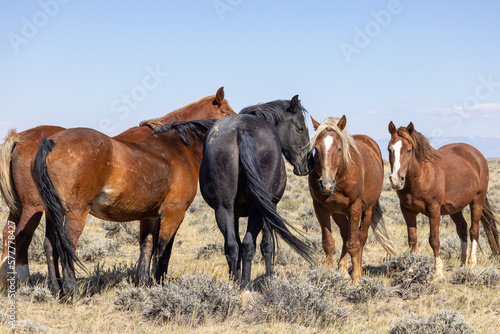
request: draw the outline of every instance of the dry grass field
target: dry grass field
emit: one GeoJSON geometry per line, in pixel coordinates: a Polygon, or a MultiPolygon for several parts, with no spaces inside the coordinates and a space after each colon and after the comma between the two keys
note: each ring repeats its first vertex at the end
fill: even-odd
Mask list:
{"type": "MultiPolygon", "coordinates": [[[[407,252],[407,235],[396,194],[385,180],[381,202],[392,238],[401,255],[389,259],[370,231],[363,259],[364,277],[356,288],[336,271],[324,266],[319,225],[315,218],[306,177],[296,177],[289,171],[287,190],[279,206],[280,211],[292,224],[306,232],[311,243],[316,249],[315,256],[320,266],[312,268],[281,241],[276,259],[275,276],[270,279],[263,279],[264,267],[260,253],[255,256],[252,274],[254,292],[244,295],[227,279],[227,266],[223,251],[223,238],[216,225],[213,212],[198,194],[177,234],[169,269],[169,278],[164,286],[137,288],[134,283],[135,262],[138,258],[138,223],[119,224],[104,222],[90,216],[78,246],[78,253],[90,273],[78,274],[80,295],[71,303],[63,303],[51,297],[45,285],[46,266],[42,247],[43,225],[39,228],[30,250],[31,274],[29,281],[19,282],[17,292],[17,327],[19,332],[48,333],[122,333],[134,332],[195,333],[492,333],[500,333],[500,259],[492,257],[485,235],[481,234],[477,270],[459,268],[460,243],[450,218],[443,218],[440,231],[441,253],[445,266],[445,280],[433,280],[431,250],[428,241],[429,229],[426,217],[419,217],[418,231],[420,247],[419,254],[410,256],[407,252]]],[[[500,207],[500,161],[490,160],[490,197],[500,207]]],[[[6,314],[9,299],[4,291],[0,297],[0,332],[11,332],[6,314]]],[[[342,241],[335,224],[334,230],[338,256],[342,241]]],[[[7,210],[2,206],[0,217],[2,228],[7,216],[7,210]]]]}

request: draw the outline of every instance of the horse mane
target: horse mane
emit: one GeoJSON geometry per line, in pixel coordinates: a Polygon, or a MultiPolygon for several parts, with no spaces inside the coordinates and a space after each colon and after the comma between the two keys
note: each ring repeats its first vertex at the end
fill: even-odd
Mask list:
{"type": "MultiPolygon", "coordinates": [[[[284,120],[286,111],[290,105],[290,100],[278,100],[269,102],[257,104],[257,105],[246,107],[241,110],[239,114],[247,114],[254,115],[260,117],[264,119],[273,125],[277,126],[284,120]]],[[[299,102],[298,106],[303,113],[306,113],[307,111],[299,102]]]]}
{"type": "Polygon", "coordinates": [[[415,156],[419,162],[431,162],[440,157],[436,154],[436,150],[431,146],[428,139],[424,135],[414,129],[410,135],[406,127],[400,127],[397,129],[397,133],[400,137],[404,138],[410,142],[415,152],[415,156]]]}
{"type": "MultiPolygon", "coordinates": [[[[309,152],[313,150],[315,146],[316,141],[321,133],[325,131],[331,130],[338,134],[341,140],[342,144],[343,157],[344,161],[353,162],[350,147],[358,154],[360,153],[357,147],[354,139],[348,132],[345,127],[342,131],[338,126],[339,119],[332,117],[328,117],[323,121],[317,129],[310,142],[308,146],[308,150],[309,152]]],[[[348,163],[348,170],[350,165],[348,163]]]]}
{"type": "Polygon", "coordinates": [[[178,114],[191,107],[195,105],[195,104],[199,104],[205,101],[215,99],[215,95],[210,95],[189,104],[173,111],[164,116],[152,119],[146,120],[140,122],[139,127],[146,126],[150,127],[154,130],[158,127],[164,124],[170,120],[173,121],[176,119],[178,114]]]}
{"type": "Polygon", "coordinates": [[[201,139],[205,137],[206,133],[213,125],[218,119],[208,119],[206,120],[201,120],[179,121],[174,121],[168,124],[164,124],[154,129],[154,134],[166,134],[174,132],[177,132],[182,142],[186,146],[190,146],[190,142],[189,135],[192,134],[201,139]]]}

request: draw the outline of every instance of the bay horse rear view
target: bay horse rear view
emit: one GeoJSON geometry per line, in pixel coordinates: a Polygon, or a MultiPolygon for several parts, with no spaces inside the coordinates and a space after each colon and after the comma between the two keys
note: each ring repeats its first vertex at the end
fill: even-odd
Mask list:
{"type": "MultiPolygon", "coordinates": [[[[28,257],[28,249],[34,233],[40,222],[43,212],[43,207],[31,175],[31,165],[36,152],[40,146],[42,134],[47,138],[66,129],[61,127],[53,126],[40,126],[18,133],[11,130],[0,151],[0,189],[9,209],[9,217],[3,231],[3,240],[8,240],[9,232],[9,225],[15,224],[16,230],[14,234],[16,245],[16,272],[19,279],[29,276],[28,257]]],[[[215,95],[208,96],[172,112],[162,117],[141,122],[140,126],[133,127],[112,138],[130,142],[139,141],[151,135],[156,127],[177,120],[186,120],[219,118],[229,114],[235,114],[224,97],[224,91],[222,87],[217,90],[215,95]]],[[[147,249],[146,253],[151,253],[152,243],[152,238],[149,228],[149,220],[141,223],[141,237],[143,249],[147,249]]],[[[8,243],[4,243],[2,257],[2,264],[0,268],[0,280],[5,280],[7,276],[8,243]]],[[[141,265],[149,261],[141,256],[141,265]]]]}
{"type": "Polygon", "coordinates": [[[294,172],[298,175],[306,175],[312,167],[311,157],[305,150],[309,137],[303,114],[304,110],[299,101],[297,95],[289,101],[280,100],[246,108],[239,114],[217,121],[207,135],[205,141],[204,155],[200,171],[200,190],[207,203],[215,210],[216,220],[225,240],[224,249],[229,268],[229,272],[233,279],[239,282],[242,288],[249,288],[251,273],[251,264],[256,248],[256,236],[264,229],[261,247],[266,263],[266,275],[272,274],[271,260],[274,250],[274,238],[272,233],[276,233],[309,262],[314,263],[308,246],[288,230],[286,221],[276,212],[276,205],[283,194],[286,184],[286,172],[282,154],[294,167],[294,172]],[[239,236],[239,217],[248,217],[247,231],[242,243],[239,236]]]}
{"type": "Polygon", "coordinates": [[[439,228],[441,215],[450,215],[455,224],[462,245],[461,260],[463,265],[469,263],[473,266],[477,264],[476,252],[478,244],[479,230],[479,220],[483,222],[493,254],[498,254],[500,250],[498,239],[497,221],[492,211],[487,195],[489,172],[487,161],[478,150],[467,144],[459,143],[446,145],[436,150],[430,145],[428,140],[420,133],[415,130],[412,122],[406,127],[397,128],[391,121],[388,128],[391,135],[391,139],[388,146],[391,169],[390,181],[392,186],[397,192],[400,201],[400,205],[408,230],[408,240],[412,253],[417,250],[417,233],[416,217],[419,212],[429,217],[430,229],[429,242],[434,254],[436,277],[443,277],[443,264],[439,254],[439,228]],[[463,215],[463,209],[469,204],[471,215],[471,223],[470,232],[471,246],[469,251],[467,233],[467,224],[463,215]]]}
{"type": "Polygon", "coordinates": [[[339,121],[331,116],[320,124],[312,118],[316,132],[310,143],[310,149],[315,150],[314,159],[314,168],[309,175],[309,187],[313,202],[315,214],[321,226],[323,248],[329,264],[333,267],[333,253],[335,249],[335,241],[331,233],[331,217],[339,227],[343,242],[342,251],[338,265],[340,271],[348,276],[348,252],[352,262],[352,277],[353,285],[357,283],[362,274],[362,259],[363,249],[367,239],[369,229],[371,225],[377,239],[389,254],[397,254],[385,228],[379,201],[383,182],[383,163],[380,149],[374,140],[364,135],[357,135],[351,136],[345,129],[347,117],[343,116],[339,121]]]}

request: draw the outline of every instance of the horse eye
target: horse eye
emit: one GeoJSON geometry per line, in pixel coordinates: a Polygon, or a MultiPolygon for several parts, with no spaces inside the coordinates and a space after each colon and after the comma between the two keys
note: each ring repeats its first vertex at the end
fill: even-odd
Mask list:
{"type": "Polygon", "coordinates": [[[339,148],[337,152],[341,152],[342,148],[339,148]]]}
{"type": "Polygon", "coordinates": [[[299,126],[296,126],[296,130],[299,132],[302,132],[304,130],[303,127],[299,126]]]}
{"type": "Polygon", "coordinates": [[[410,153],[411,153],[411,149],[408,149],[407,152],[410,153]]]}

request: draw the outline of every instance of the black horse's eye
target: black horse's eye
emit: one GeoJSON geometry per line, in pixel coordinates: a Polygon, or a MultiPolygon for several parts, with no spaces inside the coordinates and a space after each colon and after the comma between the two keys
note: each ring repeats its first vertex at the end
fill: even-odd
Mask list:
{"type": "Polygon", "coordinates": [[[300,126],[296,126],[296,130],[299,132],[301,132],[305,129],[304,128],[300,126]]]}

